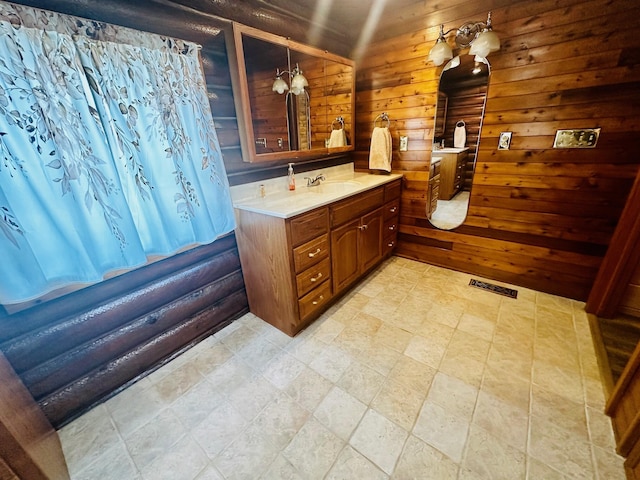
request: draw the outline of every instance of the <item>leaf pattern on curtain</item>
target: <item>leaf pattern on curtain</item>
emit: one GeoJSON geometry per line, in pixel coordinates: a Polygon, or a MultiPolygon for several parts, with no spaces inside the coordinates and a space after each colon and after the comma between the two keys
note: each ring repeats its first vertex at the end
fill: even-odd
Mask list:
{"type": "Polygon", "coordinates": [[[0,15],[0,248],[13,248],[10,260],[0,267],[0,303],[13,303],[38,296],[67,283],[99,281],[109,270],[139,266],[150,255],[169,255],[189,245],[211,242],[235,227],[228,185],[198,57],[198,46],[192,43],[50,12],[1,2],[0,15]]]}

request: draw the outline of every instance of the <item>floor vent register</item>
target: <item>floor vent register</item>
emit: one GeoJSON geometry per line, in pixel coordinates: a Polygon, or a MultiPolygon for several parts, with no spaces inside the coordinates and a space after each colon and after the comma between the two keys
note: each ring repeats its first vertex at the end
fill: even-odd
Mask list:
{"type": "Polygon", "coordinates": [[[504,287],[481,281],[475,279],[471,279],[468,285],[485,290],[512,298],[517,298],[517,290],[504,287]]]}

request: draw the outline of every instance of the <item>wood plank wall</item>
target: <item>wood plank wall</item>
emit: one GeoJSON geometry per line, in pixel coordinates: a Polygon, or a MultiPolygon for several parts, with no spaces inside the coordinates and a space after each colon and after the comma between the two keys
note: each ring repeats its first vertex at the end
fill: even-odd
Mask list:
{"type": "Polygon", "coordinates": [[[634,272],[630,281],[627,286],[620,305],[620,311],[627,314],[640,318],[640,265],[638,265],[634,272]]]}
{"type": "Polygon", "coordinates": [[[464,87],[457,89],[448,91],[448,113],[445,125],[445,146],[453,146],[453,133],[459,120],[464,120],[465,124],[467,143],[465,144],[469,147],[468,154],[467,167],[465,171],[463,190],[470,192],[474,174],[473,169],[477,155],[478,139],[479,138],[486,93],[487,89],[485,85],[481,87],[464,87]]]}
{"type": "Polygon", "coordinates": [[[405,174],[398,251],[399,255],[576,299],[586,299],[638,168],[640,85],[640,36],[636,35],[640,17],[640,4],[630,0],[561,0],[481,2],[462,0],[451,6],[437,11],[421,2],[407,12],[410,19],[403,34],[376,40],[357,63],[356,117],[357,121],[356,168],[366,169],[372,120],[383,110],[389,113],[394,144],[393,171],[405,174]],[[431,227],[425,215],[428,174],[438,79],[441,68],[424,61],[435,40],[440,22],[449,30],[471,20],[484,20],[491,6],[494,29],[502,39],[502,50],[489,56],[492,70],[468,217],[464,225],[453,231],[441,231],[431,227]],[[552,149],[556,129],[602,127],[597,149],[552,149]],[[514,132],[510,151],[496,150],[500,131],[514,132]],[[397,152],[398,136],[409,136],[409,152],[397,152]]]}

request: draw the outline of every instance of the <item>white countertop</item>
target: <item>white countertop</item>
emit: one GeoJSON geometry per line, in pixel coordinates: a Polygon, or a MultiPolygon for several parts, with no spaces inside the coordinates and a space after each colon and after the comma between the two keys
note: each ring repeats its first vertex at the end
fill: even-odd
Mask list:
{"type": "Polygon", "coordinates": [[[296,188],[293,192],[288,190],[287,177],[280,177],[259,182],[255,182],[231,187],[231,194],[234,208],[284,218],[288,218],[379,186],[403,177],[399,174],[372,174],[353,171],[353,163],[296,174],[296,188]],[[326,178],[319,186],[307,187],[307,181],[304,177],[315,177],[322,173],[326,178]],[[260,197],[261,185],[264,185],[265,197],[260,197]]]}
{"type": "Polygon", "coordinates": [[[432,149],[432,154],[454,153],[461,153],[469,150],[469,147],[460,148],[452,147],[446,147],[444,148],[437,148],[433,150],[432,149]]]}

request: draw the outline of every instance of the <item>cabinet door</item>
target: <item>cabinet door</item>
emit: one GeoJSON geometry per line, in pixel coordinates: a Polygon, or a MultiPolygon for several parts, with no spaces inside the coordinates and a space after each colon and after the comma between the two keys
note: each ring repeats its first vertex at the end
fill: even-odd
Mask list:
{"type": "Polygon", "coordinates": [[[361,224],[359,228],[359,238],[358,253],[361,273],[376,263],[382,256],[382,238],[383,216],[383,209],[378,209],[371,213],[362,217],[361,224]]]}
{"type": "Polygon", "coordinates": [[[331,245],[332,273],[334,289],[334,295],[340,291],[358,278],[360,271],[358,261],[358,241],[359,235],[360,219],[357,219],[332,231],[331,236],[331,245]]]}

